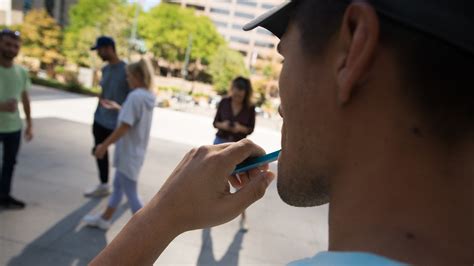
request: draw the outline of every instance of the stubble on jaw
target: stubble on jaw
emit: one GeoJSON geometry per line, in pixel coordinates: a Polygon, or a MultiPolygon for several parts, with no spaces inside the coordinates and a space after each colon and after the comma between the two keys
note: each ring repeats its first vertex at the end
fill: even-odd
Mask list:
{"type": "Polygon", "coordinates": [[[321,175],[316,175],[307,171],[300,171],[300,173],[291,174],[291,176],[284,173],[280,173],[280,166],[279,169],[279,174],[277,182],[277,187],[280,198],[286,203],[292,206],[299,207],[309,207],[320,206],[329,203],[330,187],[327,176],[321,175]]]}

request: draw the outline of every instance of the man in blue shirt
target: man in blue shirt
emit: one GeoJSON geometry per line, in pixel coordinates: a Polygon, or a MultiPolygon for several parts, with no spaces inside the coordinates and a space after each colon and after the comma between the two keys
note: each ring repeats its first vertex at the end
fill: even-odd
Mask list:
{"type": "MultiPolygon", "coordinates": [[[[109,62],[102,70],[102,78],[100,82],[102,89],[99,102],[94,116],[93,131],[95,145],[102,143],[114,130],[117,124],[118,112],[105,108],[101,104],[101,100],[111,100],[121,104],[124,102],[127,96],[129,89],[126,77],[126,63],[120,60],[117,54],[114,40],[106,36],[102,36],[97,39],[96,44],[90,50],[96,50],[99,56],[104,61],[109,62]]],[[[108,182],[109,178],[109,162],[108,153],[101,159],[97,159],[97,164],[99,173],[100,183],[98,186],[84,193],[85,197],[102,197],[110,194],[110,190],[108,182]]]]}
{"type": "MultiPolygon", "coordinates": [[[[405,263],[416,265],[470,265],[474,262],[473,243],[474,113],[474,84],[471,73],[474,68],[473,0],[295,0],[289,1],[249,24],[245,28],[265,27],[281,39],[278,49],[284,59],[280,80],[281,112],[284,122],[282,129],[282,150],[279,158],[277,187],[280,196],[288,205],[308,207],[329,203],[329,250],[292,265],[395,265],[405,263]]],[[[229,221],[262,196],[274,177],[266,168],[254,169],[238,177],[230,176],[236,165],[248,157],[262,155],[264,150],[247,140],[236,143],[202,147],[189,152],[153,199],[127,225],[112,243],[93,261],[90,265],[147,265],[152,263],[175,237],[185,231],[217,225],[229,221]],[[241,189],[236,193],[230,193],[227,180],[241,189]]]]}

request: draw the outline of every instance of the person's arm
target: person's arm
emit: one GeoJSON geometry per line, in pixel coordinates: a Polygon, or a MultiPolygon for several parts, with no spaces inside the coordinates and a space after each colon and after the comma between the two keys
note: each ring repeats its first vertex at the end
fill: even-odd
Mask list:
{"type": "Polygon", "coordinates": [[[222,116],[222,114],[225,102],[225,99],[223,99],[219,104],[217,110],[214,120],[213,125],[216,129],[227,131],[231,131],[230,121],[228,120],[224,120],[222,116]]]}
{"type": "Polygon", "coordinates": [[[0,112],[5,112],[12,113],[17,111],[18,105],[17,101],[14,99],[9,99],[9,100],[2,102],[0,102],[0,112]]]}
{"type": "Polygon", "coordinates": [[[117,111],[121,111],[119,110],[123,107],[121,105],[114,101],[105,99],[101,99],[100,102],[101,106],[107,109],[117,111]]]}
{"type": "Polygon", "coordinates": [[[250,205],[262,197],[274,177],[272,173],[268,171],[268,166],[249,171],[248,173],[240,174],[238,180],[235,176],[229,177],[236,165],[249,157],[257,156],[265,154],[264,150],[248,140],[245,139],[236,143],[230,143],[213,146],[205,146],[198,149],[194,149],[187,154],[151,201],[133,217],[114,240],[92,261],[90,265],[151,265],[175,237],[186,231],[214,226],[230,221],[239,215],[250,205]],[[241,189],[234,193],[230,192],[229,180],[233,184],[238,184],[241,189]]]}
{"type": "Polygon", "coordinates": [[[117,141],[127,133],[131,127],[129,124],[125,123],[121,123],[119,127],[115,129],[111,135],[103,142],[97,145],[95,149],[95,156],[100,159],[102,159],[107,151],[108,147],[117,141]]]}
{"type": "Polygon", "coordinates": [[[231,131],[232,127],[230,125],[230,121],[226,120],[227,121],[219,122],[215,122],[214,125],[215,128],[226,131],[231,131]]]}
{"type": "Polygon", "coordinates": [[[242,133],[248,135],[249,135],[252,133],[253,133],[255,125],[256,115],[254,107],[251,107],[250,112],[248,124],[248,126],[243,125],[237,122],[236,124],[235,122],[235,129],[234,127],[235,132],[233,133],[242,133]]]}
{"type": "Polygon", "coordinates": [[[31,113],[30,99],[28,91],[24,90],[26,91],[23,91],[21,96],[22,102],[23,107],[26,118],[26,122],[25,137],[26,141],[31,141],[33,138],[33,126],[32,122],[31,113]]]}
{"type": "Polygon", "coordinates": [[[96,146],[95,152],[95,156],[100,159],[104,156],[107,151],[108,147],[117,141],[126,134],[135,123],[140,116],[140,109],[141,102],[140,98],[131,96],[130,99],[127,101],[120,107],[121,109],[118,120],[120,124],[106,140],[100,144],[96,146]]]}
{"type": "Polygon", "coordinates": [[[253,128],[247,127],[237,122],[236,122],[233,129],[233,133],[242,133],[248,135],[252,133],[253,132],[253,128]]]}

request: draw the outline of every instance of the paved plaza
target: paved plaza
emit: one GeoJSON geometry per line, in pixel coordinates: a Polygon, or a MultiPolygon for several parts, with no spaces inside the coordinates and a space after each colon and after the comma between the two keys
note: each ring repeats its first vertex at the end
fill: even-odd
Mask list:
{"type": "MultiPolygon", "coordinates": [[[[97,102],[96,98],[66,93],[35,86],[32,91],[35,138],[32,143],[23,143],[14,180],[13,194],[28,203],[27,209],[19,211],[0,210],[0,265],[85,265],[113,239],[130,218],[131,214],[124,201],[114,218],[113,226],[106,232],[84,227],[80,218],[91,212],[99,212],[106,206],[107,200],[86,199],[82,195],[84,190],[93,186],[98,182],[95,160],[91,155],[92,137],[91,129],[92,115],[97,102]]],[[[178,237],[163,253],[155,265],[281,265],[299,258],[312,256],[317,252],[327,248],[327,206],[316,208],[294,208],[286,205],[279,199],[274,182],[263,199],[248,209],[249,232],[245,233],[239,232],[238,220],[210,229],[188,232],[178,237]]],[[[146,203],[153,196],[186,152],[193,147],[211,143],[213,138],[212,118],[198,115],[156,108],[151,140],[146,161],[139,179],[139,193],[146,203]]],[[[251,138],[270,152],[279,148],[280,132],[258,126],[251,138]]],[[[276,171],[276,164],[271,166],[276,171]]],[[[135,247],[130,247],[131,253],[135,247]]]]}

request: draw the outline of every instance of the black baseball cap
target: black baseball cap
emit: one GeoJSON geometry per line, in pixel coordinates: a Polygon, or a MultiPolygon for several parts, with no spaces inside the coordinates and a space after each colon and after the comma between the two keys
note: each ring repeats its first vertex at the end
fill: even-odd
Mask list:
{"type": "Polygon", "coordinates": [[[115,46],[115,42],[113,38],[106,36],[101,36],[97,38],[96,43],[95,45],[91,47],[91,50],[95,50],[101,47],[110,46],[116,47],[115,46]]]}
{"type": "MultiPolygon", "coordinates": [[[[424,33],[429,34],[461,49],[471,54],[474,54],[474,35],[472,32],[474,28],[474,0],[365,0],[381,14],[395,21],[424,33]]],[[[304,0],[290,0],[283,3],[245,25],[243,29],[247,31],[255,28],[259,26],[265,28],[270,31],[280,39],[285,32],[294,10],[304,0]]],[[[333,1],[338,1],[353,2],[349,0],[330,0],[333,1]]]]}
{"type": "Polygon", "coordinates": [[[20,39],[21,35],[22,34],[18,31],[14,31],[7,28],[0,30],[0,37],[2,36],[6,36],[16,39],[20,39]]]}

